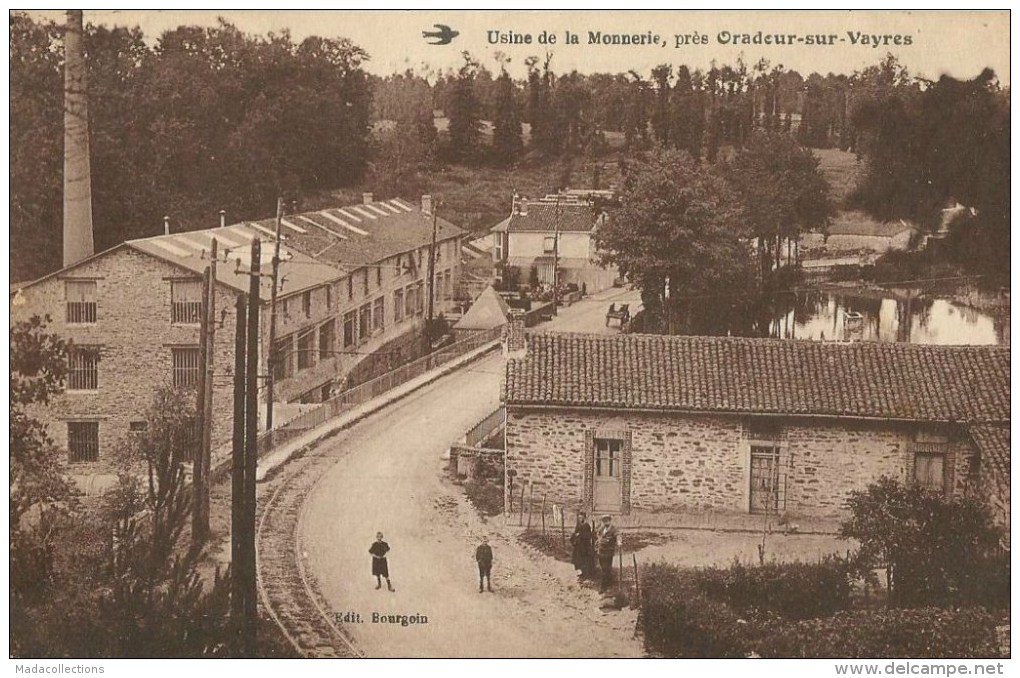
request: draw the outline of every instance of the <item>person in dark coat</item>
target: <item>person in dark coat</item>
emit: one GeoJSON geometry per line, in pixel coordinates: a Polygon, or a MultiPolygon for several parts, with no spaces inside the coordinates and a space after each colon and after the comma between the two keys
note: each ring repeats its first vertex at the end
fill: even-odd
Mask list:
{"type": "Polygon", "coordinates": [[[386,556],[391,547],[383,539],[383,535],[380,531],[376,536],[376,540],[370,547],[369,552],[372,556],[372,575],[377,578],[377,585],[376,589],[380,589],[382,585],[382,579],[385,578],[388,590],[392,592],[394,589],[390,581],[388,569],[388,564],[386,556]]]}
{"type": "Polygon", "coordinates": [[[475,557],[478,565],[479,575],[479,593],[483,593],[483,581],[487,584],[488,591],[492,593],[491,582],[491,570],[493,559],[493,552],[491,547],[488,543],[488,537],[483,537],[482,542],[476,549],[475,557]]]}
{"type": "Polygon", "coordinates": [[[604,591],[612,586],[614,578],[613,569],[613,560],[618,544],[618,534],[615,527],[611,524],[612,518],[605,514],[602,518],[602,524],[598,529],[596,537],[596,546],[601,574],[600,591],[604,591]]]}
{"type": "Polygon", "coordinates": [[[593,532],[584,512],[579,512],[577,519],[577,523],[571,537],[572,551],[572,562],[576,570],[580,571],[580,578],[589,579],[593,577],[595,568],[595,554],[593,532]]]}

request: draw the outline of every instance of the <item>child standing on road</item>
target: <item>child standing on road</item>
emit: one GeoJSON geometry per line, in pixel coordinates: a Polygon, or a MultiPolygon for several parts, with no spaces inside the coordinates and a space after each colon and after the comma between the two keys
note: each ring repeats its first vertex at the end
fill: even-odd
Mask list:
{"type": "Polygon", "coordinates": [[[477,547],[475,556],[479,572],[479,592],[483,593],[483,582],[487,584],[487,590],[492,593],[491,582],[491,570],[493,559],[493,552],[488,543],[488,537],[482,537],[482,543],[477,547]]]}
{"type": "Polygon", "coordinates": [[[388,564],[386,556],[391,547],[383,540],[383,535],[380,531],[376,536],[376,540],[370,547],[369,552],[372,556],[372,575],[377,578],[377,585],[376,589],[380,589],[382,585],[382,578],[385,578],[388,590],[392,592],[395,590],[390,582],[388,570],[388,564]]]}

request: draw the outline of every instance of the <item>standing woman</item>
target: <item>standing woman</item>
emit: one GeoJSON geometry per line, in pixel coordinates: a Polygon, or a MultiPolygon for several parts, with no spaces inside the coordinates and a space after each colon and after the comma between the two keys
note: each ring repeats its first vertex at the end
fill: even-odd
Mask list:
{"type": "Polygon", "coordinates": [[[594,576],[595,560],[594,540],[592,528],[587,519],[586,513],[580,512],[577,517],[577,523],[571,537],[572,551],[572,562],[576,570],[580,571],[580,579],[589,579],[594,576]]]}
{"type": "Polygon", "coordinates": [[[395,590],[390,582],[388,570],[388,564],[386,556],[391,547],[383,540],[383,533],[379,532],[376,536],[376,540],[370,547],[369,552],[372,556],[372,575],[377,578],[377,585],[376,589],[380,589],[382,585],[382,579],[385,578],[388,590],[392,592],[395,590]]]}

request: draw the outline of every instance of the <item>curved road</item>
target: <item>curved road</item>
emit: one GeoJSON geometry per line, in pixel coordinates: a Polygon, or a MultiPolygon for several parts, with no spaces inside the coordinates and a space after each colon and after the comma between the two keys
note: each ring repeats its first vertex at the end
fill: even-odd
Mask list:
{"type": "MultiPolygon", "coordinates": [[[[323,443],[317,454],[340,457],[307,498],[299,533],[308,571],[317,581],[321,594],[333,612],[361,614],[362,623],[343,624],[363,653],[370,657],[640,657],[641,644],[633,638],[634,611],[601,613],[595,593],[576,587],[571,567],[521,547],[499,519],[486,524],[465,499],[461,490],[443,477],[441,456],[453,441],[498,406],[503,360],[497,353],[448,375],[323,443]],[[396,592],[375,589],[368,550],[378,530],[390,545],[389,566],[396,592]],[[494,550],[493,593],[478,594],[473,552],[482,534],[488,535],[494,550]],[[383,617],[427,617],[427,623],[372,623],[373,613],[383,617]]],[[[602,332],[607,301],[586,301],[561,311],[560,317],[542,328],[602,332]]],[[[621,297],[636,309],[636,293],[628,292],[621,297]]]]}

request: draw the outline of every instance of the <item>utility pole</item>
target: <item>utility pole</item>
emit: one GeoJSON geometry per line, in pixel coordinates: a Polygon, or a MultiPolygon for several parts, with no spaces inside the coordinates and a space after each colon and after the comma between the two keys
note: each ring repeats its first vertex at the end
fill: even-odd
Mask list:
{"type": "Polygon", "coordinates": [[[233,425],[231,479],[232,496],[231,525],[231,625],[235,635],[233,649],[234,657],[244,657],[245,643],[243,639],[245,606],[244,565],[245,511],[244,492],[246,405],[246,327],[247,301],[244,294],[238,294],[235,308],[236,320],[233,403],[233,425]]]}
{"type": "Polygon", "coordinates": [[[560,202],[561,194],[557,192],[555,212],[554,248],[553,285],[553,315],[558,315],[559,293],[559,251],[560,229],[560,202]]]}
{"type": "Polygon", "coordinates": [[[434,315],[435,283],[435,267],[437,232],[437,214],[438,200],[434,200],[432,206],[432,233],[429,254],[428,270],[429,284],[428,309],[425,335],[426,343],[426,351],[431,353],[432,341],[432,331],[434,315]]]}
{"type": "Polygon", "coordinates": [[[271,264],[272,291],[271,289],[270,312],[269,343],[267,350],[267,361],[268,365],[267,388],[266,431],[272,430],[273,426],[275,387],[275,371],[277,358],[275,348],[277,325],[277,312],[278,278],[280,259],[280,237],[283,212],[283,197],[278,197],[275,231],[274,255],[271,264]]]}
{"type": "Polygon", "coordinates": [[[200,362],[202,369],[199,375],[199,388],[197,410],[200,434],[199,446],[193,461],[193,492],[192,543],[197,549],[209,536],[209,484],[208,475],[211,462],[211,448],[213,417],[212,411],[215,352],[215,286],[218,242],[213,238],[211,248],[211,260],[203,275],[203,294],[200,339],[200,362]]]}
{"type": "Polygon", "coordinates": [[[256,495],[257,446],[259,413],[258,402],[259,332],[261,248],[260,240],[256,237],[252,242],[249,298],[247,322],[245,427],[243,503],[245,528],[244,537],[244,609],[243,644],[245,657],[253,657],[255,652],[257,612],[255,529],[256,495]]]}

